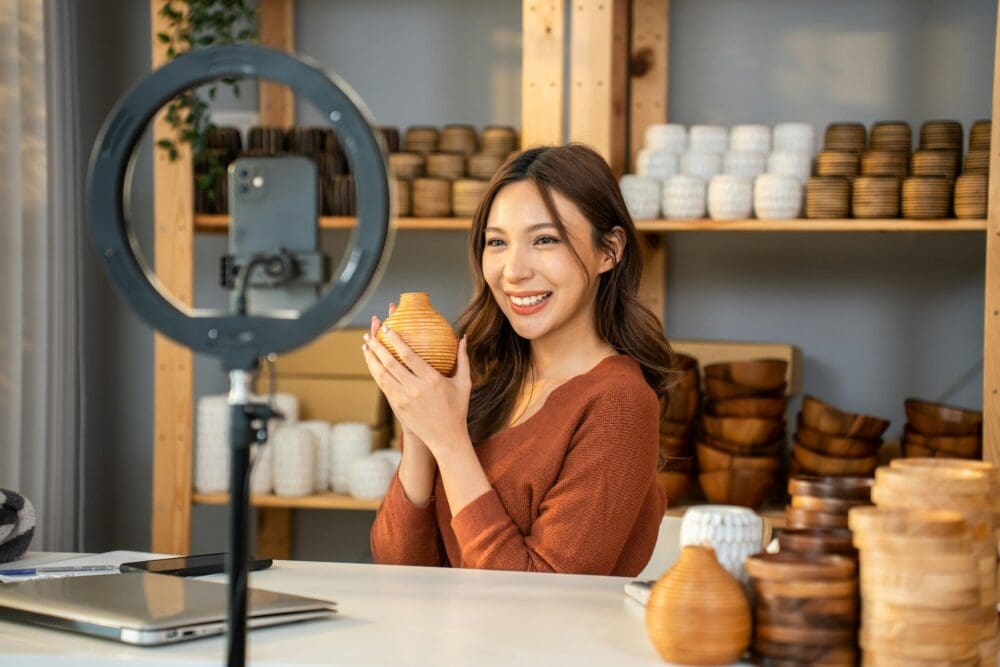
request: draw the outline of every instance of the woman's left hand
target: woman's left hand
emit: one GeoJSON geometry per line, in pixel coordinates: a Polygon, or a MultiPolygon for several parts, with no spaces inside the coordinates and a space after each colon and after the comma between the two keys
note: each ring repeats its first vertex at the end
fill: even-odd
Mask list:
{"type": "MultiPolygon", "coordinates": [[[[467,417],[471,387],[471,378],[465,336],[459,341],[456,368],[453,377],[446,377],[417,355],[394,330],[382,328],[382,334],[398,353],[402,363],[375,337],[365,334],[365,358],[371,374],[386,397],[401,424],[424,442],[439,461],[453,448],[469,442],[467,417]]],[[[380,325],[376,320],[374,329],[380,325]]]]}

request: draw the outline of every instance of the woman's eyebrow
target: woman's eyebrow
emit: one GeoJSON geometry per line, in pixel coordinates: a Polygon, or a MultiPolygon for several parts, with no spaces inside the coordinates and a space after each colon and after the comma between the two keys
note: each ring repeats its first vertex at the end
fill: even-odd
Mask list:
{"type": "MultiPolygon", "coordinates": [[[[553,222],[542,222],[528,226],[525,231],[530,233],[542,229],[550,227],[557,227],[553,222]]],[[[484,231],[492,231],[498,233],[506,233],[503,229],[493,226],[487,226],[484,231]]]]}

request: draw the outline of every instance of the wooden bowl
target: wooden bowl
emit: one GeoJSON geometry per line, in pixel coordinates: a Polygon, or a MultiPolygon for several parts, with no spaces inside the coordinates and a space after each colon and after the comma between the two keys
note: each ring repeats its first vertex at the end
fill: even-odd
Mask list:
{"type": "Polygon", "coordinates": [[[749,417],[715,417],[708,415],[702,415],[702,424],[704,429],[711,437],[733,443],[750,445],[767,443],[776,439],[784,432],[785,424],[783,419],[769,419],[749,417]]]}
{"type": "Polygon", "coordinates": [[[917,443],[908,439],[904,439],[901,443],[901,450],[904,457],[911,458],[932,458],[937,456],[937,451],[925,445],[917,443]]]}
{"type": "Polygon", "coordinates": [[[871,488],[874,482],[871,477],[848,477],[812,476],[802,475],[789,479],[788,488],[789,494],[793,496],[798,495],[863,501],[870,503],[871,488]]]}
{"type": "MultiPolygon", "coordinates": [[[[923,449],[928,449],[935,453],[964,458],[980,458],[982,453],[982,439],[981,435],[955,436],[926,436],[906,426],[904,430],[904,442],[918,445],[923,449]]],[[[933,457],[936,454],[929,454],[933,457]]]]}
{"type": "Polygon", "coordinates": [[[704,380],[706,393],[713,400],[722,400],[735,398],[758,397],[783,397],[787,383],[782,383],[779,388],[771,390],[762,390],[731,382],[718,378],[706,376],[704,380]]]}
{"type": "Polygon", "coordinates": [[[795,436],[797,440],[814,451],[831,456],[846,457],[866,457],[877,456],[879,447],[882,443],[882,439],[873,439],[853,438],[829,435],[804,425],[800,421],[795,436]]]}
{"type": "Polygon", "coordinates": [[[675,353],[672,374],[675,378],[671,383],[671,390],[676,389],[686,389],[698,391],[700,386],[698,364],[697,359],[689,355],[675,353]]]}
{"type": "Polygon", "coordinates": [[[666,410],[663,415],[664,419],[669,421],[689,423],[693,422],[697,414],[700,402],[700,394],[696,388],[674,386],[668,390],[666,410]]]}
{"type": "Polygon", "coordinates": [[[844,412],[808,394],[803,400],[801,418],[805,426],[829,435],[835,435],[854,438],[879,439],[889,425],[889,421],[876,417],[844,412]]]}
{"type": "Polygon", "coordinates": [[[775,554],[761,553],[749,556],[745,559],[745,565],[748,575],[752,578],[760,580],[789,581],[810,580],[808,581],[839,580],[857,576],[857,562],[852,559],[839,556],[805,556],[801,554],[781,552],[775,554]]]}
{"type": "Polygon", "coordinates": [[[782,388],[785,383],[788,366],[786,360],[774,359],[761,359],[757,360],[725,362],[706,365],[704,371],[705,376],[726,381],[735,384],[761,391],[774,391],[782,388]]]}
{"type": "MultiPolygon", "coordinates": [[[[769,659],[769,662],[777,667],[803,667],[807,665],[853,666],[858,664],[859,653],[856,646],[838,645],[815,646],[782,642],[773,642],[755,637],[753,644],[754,652],[758,655],[769,659]]],[[[899,667],[894,662],[893,667],[899,667]]]]}
{"type": "Polygon", "coordinates": [[[793,508],[827,513],[832,514],[841,514],[846,515],[852,507],[867,505],[871,504],[870,500],[854,500],[804,495],[793,495],[790,500],[790,504],[793,508]]]}
{"type": "Polygon", "coordinates": [[[707,408],[712,416],[729,417],[751,417],[771,419],[783,419],[787,408],[787,399],[771,397],[747,397],[712,401],[707,408]]]}
{"type": "Polygon", "coordinates": [[[817,475],[836,476],[871,476],[878,466],[878,457],[860,457],[854,458],[829,456],[814,451],[804,446],[801,442],[795,441],[792,452],[792,457],[799,465],[801,470],[817,475]]]}
{"type": "Polygon", "coordinates": [[[660,422],[660,435],[675,438],[682,438],[686,439],[694,433],[696,424],[693,422],[680,422],[668,420],[664,420],[660,422]]]}
{"type": "Polygon", "coordinates": [[[862,534],[884,537],[888,535],[911,538],[929,538],[949,542],[968,536],[968,527],[961,513],[946,510],[894,509],[873,506],[853,508],[849,513],[849,527],[855,535],[862,534]]]}
{"type": "Polygon", "coordinates": [[[837,554],[849,556],[857,556],[857,551],[853,545],[851,531],[847,529],[797,529],[785,528],[778,533],[777,537],[782,552],[789,552],[809,554],[837,554]]]}
{"type": "Polygon", "coordinates": [[[715,448],[703,442],[698,442],[697,447],[697,452],[699,468],[702,472],[709,472],[734,469],[749,470],[759,470],[766,471],[773,475],[778,470],[780,461],[775,457],[764,456],[735,455],[715,448]]]}
{"type": "Polygon", "coordinates": [[[816,529],[847,528],[847,513],[833,513],[790,507],[786,509],[786,525],[790,528],[816,529]]]}
{"type": "Polygon", "coordinates": [[[711,503],[730,504],[753,508],[759,507],[769,496],[776,482],[777,464],[773,469],[764,469],[742,468],[704,472],[699,473],[699,483],[705,495],[711,503]]]}
{"type": "Polygon", "coordinates": [[[983,418],[981,412],[911,398],[903,402],[909,426],[919,434],[932,436],[967,436],[981,433],[983,418]]]}
{"type": "Polygon", "coordinates": [[[668,505],[676,504],[679,498],[681,498],[689,486],[691,481],[691,476],[689,473],[668,471],[662,471],[657,473],[656,479],[657,483],[664,492],[667,498],[668,505]]]}
{"type": "Polygon", "coordinates": [[[690,474],[694,471],[694,467],[695,460],[693,455],[671,455],[666,453],[661,450],[659,454],[657,471],[662,472],[666,472],[690,474]]]}
{"type": "Polygon", "coordinates": [[[703,437],[703,441],[712,448],[726,452],[730,454],[742,456],[761,456],[778,457],[781,453],[785,446],[786,442],[783,433],[782,436],[772,441],[760,444],[756,444],[748,445],[740,443],[733,443],[708,436],[703,437]]]}

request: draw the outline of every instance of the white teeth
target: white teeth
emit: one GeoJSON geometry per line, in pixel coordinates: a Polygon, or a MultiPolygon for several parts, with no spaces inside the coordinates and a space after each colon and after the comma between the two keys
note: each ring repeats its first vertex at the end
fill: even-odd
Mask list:
{"type": "Polygon", "coordinates": [[[529,307],[537,304],[551,296],[551,292],[546,293],[530,297],[519,297],[511,296],[509,297],[514,304],[523,307],[529,307]]]}

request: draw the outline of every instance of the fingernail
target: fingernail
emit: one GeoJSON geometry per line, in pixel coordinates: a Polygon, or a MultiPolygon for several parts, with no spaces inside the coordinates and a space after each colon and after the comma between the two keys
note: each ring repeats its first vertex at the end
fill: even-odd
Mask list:
{"type": "Polygon", "coordinates": [[[369,348],[367,344],[363,344],[361,347],[361,348],[363,352],[367,352],[369,348]]]}
{"type": "Polygon", "coordinates": [[[367,342],[369,340],[369,336],[366,332],[364,335],[363,333],[363,340],[367,342]]]}
{"type": "Polygon", "coordinates": [[[387,333],[389,331],[389,327],[387,324],[383,324],[381,328],[381,330],[383,333],[387,333]]]}

